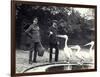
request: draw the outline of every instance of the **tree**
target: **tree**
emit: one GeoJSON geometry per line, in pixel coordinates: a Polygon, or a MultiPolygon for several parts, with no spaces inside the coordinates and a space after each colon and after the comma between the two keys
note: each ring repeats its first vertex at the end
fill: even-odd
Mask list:
{"type": "MultiPolygon", "coordinates": [[[[89,28],[93,26],[92,20],[89,21],[83,17],[82,18],[80,14],[77,10],[76,12],[72,7],[65,7],[49,6],[39,6],[24,4],[22,4],[18,5],[20,4],[16,5],[16,43],[17,48],[22,49],[26,49],[30,48],[28,47],[31,42],[27,36],[24,31],[28,28],[34,18],[34,17],[38,17],[39,21],[39,23],[38,23],[40,28],[41,38],[43,46],[48,46],[48,32],[49,28],[52,24],[53,19],[58,21],[58,33],[61,34],[67,34],[69,37],[69,42],[67,43],[72,44],[74,44],[79,43],[77,41],[86,39],[87,41],[87,39],[90,35],[89,33],[84,31],[87,31],[85,30],[89,31],[91,29],[89,28]],[[89,36],[86,36],[85,34],[88,33],[89,35],[89,36]],[[82,37],[84,36],[85,38],[82,37]],[[83,34],[84,34],[83,36],[82,34],[83,34]],[[73,37],[74,36],[76,37],[73,37]]],[[[81,42],[80,42],[81,44],[83,43],[81,42]]]]}

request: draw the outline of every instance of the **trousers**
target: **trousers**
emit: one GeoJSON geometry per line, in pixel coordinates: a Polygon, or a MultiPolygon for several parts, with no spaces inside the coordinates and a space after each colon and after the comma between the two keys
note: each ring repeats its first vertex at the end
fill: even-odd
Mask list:
{"type": "Polygon", "coordinates": [[[58,61],[58,57],[59,53],[58,46],[59,45],[50,43],[50,49],[49,62],[53,61],[52,60],[52,58],[53,48],[55,48],[55,61],[57,62],[58,61]]]}
{"type": "MultiPolygon", "coordinates": [[[[29,51],[29,64],[31,64],[32,62],[36,62],[36,59],[37,59],[37,53],[38,53],[37,49],[39,42],[34,42],[34,46],[33,46],[34,48],[33,48],[29,51]],[[32,56],[34,50],[34,55],[32,56]],[[32,57],[33,57],[33,60],[32,60],[32,57]]],[[[32,44],[33,45],[33,44],[32,44]]]]}

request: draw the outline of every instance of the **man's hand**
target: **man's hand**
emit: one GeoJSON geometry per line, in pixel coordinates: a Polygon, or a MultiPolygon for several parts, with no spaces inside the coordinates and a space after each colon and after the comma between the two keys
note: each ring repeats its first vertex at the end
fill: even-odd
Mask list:
{"type": "Polygon", "coordinates": [[[50,30],[50,35],[53,34],[52,30],[51,32],[50,30]]]}
{"type": "Polygon", "coordinates": [[[61,44],[59,43],[61,42],[57,41],[57,45],[61,44]]]}
{"type": "Polygon", "coordinates": [[[53,34],[53,32],[51,30],[49,33],[49,36],[53,34]]]}

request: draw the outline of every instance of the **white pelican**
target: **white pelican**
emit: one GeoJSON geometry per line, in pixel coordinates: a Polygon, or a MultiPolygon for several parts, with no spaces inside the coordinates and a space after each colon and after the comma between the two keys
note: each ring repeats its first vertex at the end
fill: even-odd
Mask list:
{"type": "Polygon", "coordinates": [[[77,62],[82,64],[84,62],[89,62],[93,61],[94,63],[93,57],[94,59],[94,49],[93,51],[94,42],[92,40],[90,43],[83,45],[86,46],[91,45],[90,50],[89,48],[89,52],[83,51],[81,51],[81,47],[78,45],[77,45],[74,47],[70,47],[75,49],[76,48],[77,50],[75,54],[74,55],[81,60],[79,61],[81,62],[77,62]]]}
{"type": "Polygon", "coordinates": [[[57,37],[65,38],[65,43],[64,50],[65,56],[68,60],[68,63],[70,58],[71,58],[72,54],[72,50],[68,47],[67,43],[68,39],[68,36],[66,35],[57,35],[57,37]]]}
{"type": "Polygon", "coordinates": [[[94,41],[91,41],[91,42],[84,45],[85,46],[91,45],[90,46],[90,48],[87,56],[89,56],[93,61],[94,63],[94,48],[93,50],[94,45],[94,41]]]}
{"type": "Polygon", "coordinates": [[[77,58],[74,59],[78,59],[77,64],[83,64],[84,58],[81,54],[80,51],[81,51],[81,47],[79,45],[75,45],[75,46],[69,48],[76,50],[76,52],[72,55],[77,58]]]}
{"type": "Polygon", "coordinates": [[[91,41],[90,43],[83,45],[86,46],[91,45],[89,51],[89,52],[92,56],[93,54],[94,49],[93,51],[94,41],[91,41]]]}

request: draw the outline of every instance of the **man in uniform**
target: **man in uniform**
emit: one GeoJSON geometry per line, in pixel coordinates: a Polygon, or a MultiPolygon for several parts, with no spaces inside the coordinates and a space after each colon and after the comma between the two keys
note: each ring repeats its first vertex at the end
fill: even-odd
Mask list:
{"type": "Polygon", "coordinates": [[[38,21],[37,17],[35,18],[34,18],[33,22],[25,32],[29,35],[27,36],[30,36],[32,43],[31,41],[31,46],[29,54],[29,64],[33,64],[31,63],[33,62],[36,62],[37,54],[37,48],[40,42],[40,36],[39,27],[37,23],[38,23],[38,21]],[[32,55],[34,49],[34,54],[33,61],[32,60],[32,55]]]}
{"type": "Polygon", "coordinates": [[[57,63],[58,59],[59,52],[58,45],[58,41],[56,36],[57,34],[57,21],[55,20],[53,20],[53,24],[52,25],[49,29],[49,43],[50,49],[49,62],[52,62],[52,58],[53,48],[55,48],[55,60],[57,63]]]}

